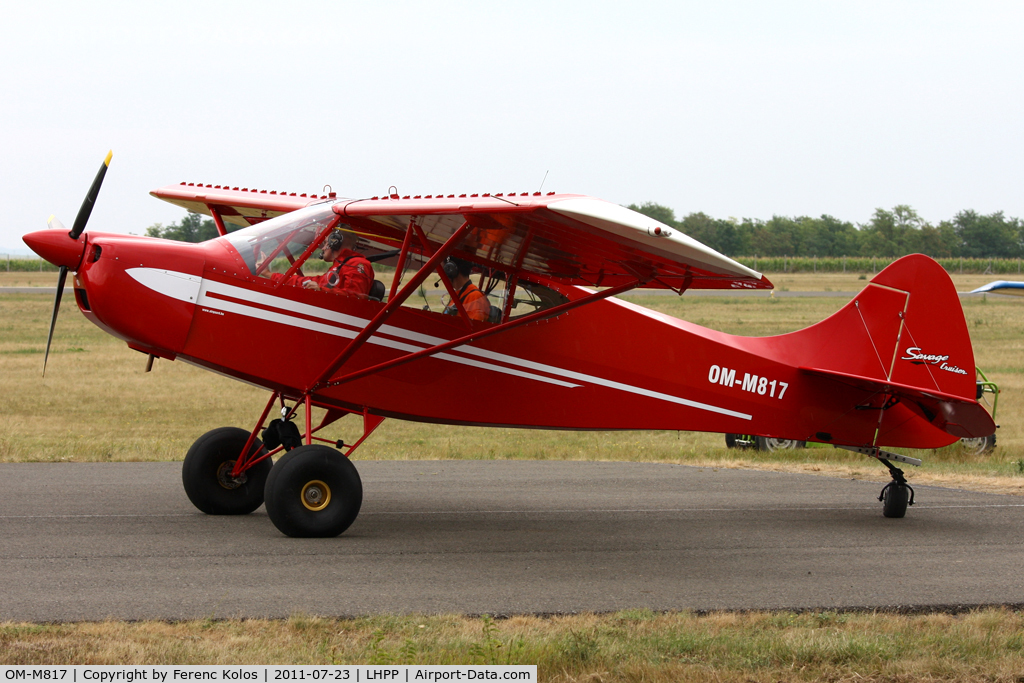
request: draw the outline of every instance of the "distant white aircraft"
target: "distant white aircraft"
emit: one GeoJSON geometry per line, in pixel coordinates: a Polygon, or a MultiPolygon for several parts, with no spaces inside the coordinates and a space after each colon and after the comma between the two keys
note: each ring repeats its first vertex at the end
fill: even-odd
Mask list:
{"type": "Polygon", "coordinates": [[[1024,282],[1004,281],[995,281],[990,283],[972,291],[971,293],[992,293],[1013,295],[1020,296],[1024,296],[1024,282]]]}

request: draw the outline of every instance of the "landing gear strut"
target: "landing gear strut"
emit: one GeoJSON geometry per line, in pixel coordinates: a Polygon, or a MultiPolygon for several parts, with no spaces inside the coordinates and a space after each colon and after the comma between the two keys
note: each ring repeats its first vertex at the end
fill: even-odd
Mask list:
{"type": "MultiPolygon", "coordinates": [[[[250,434],[241,428],[223,427],[208,432],[199,438],[188,451],[183,464],[182,475],[184,489],[191,502],[202,512],[212,515],[243,515],[251,513],[263,503],[265,485],[273,463],[268,457],[260,460],[240,474],[234,474],[236,462],[247,444],[250,434]]],[[[265,455],[266,451],[259,439],[254,439],[249,451],[257,453],[250,460],[265,455]]]]}
{"type": "Polygon", "coordinates": [[[362,503],[362,484],[356,468],[347,458],[385,419],[364,409],[361,414],[352,410],[319,403],[309,395],[302,396],[289,408],[282,392],[273,392],[252,432],[230,427],[213,430],[199,438],[186,455],[182,473],[185,491],[195,506],[208,514],[248,514],[265,503],[268,516],[278,529],[287,535],[298,537],[334,537],[345,531],[355,520],[362,503]],[[363,417],[363,435],[352,444],[314,436],[317,432],[349,414],[363,417]],[[305,408],[305,430],[301,431],[293,420],[302,404],[305,408]],[[280,403],[282,417],[264,425],[275,403],[280,403]],[[313,407],[327,411],[317,427],[312,420],[313,407]],[[270,457],[283,451],[275,465],[270,457]]]}
{"type": "Polygon", "coordinates": [[[914,491],[907,482],[902,470],[893,465],[892,460],[916,466],[921,466],[921,460],[908,456],[886,451],[876,447],[864,447],[841,445],[835,445],[839,448],[863,454],[878,460],[887,467],[892,477],[892,481],[884,487],[878,498],[883,504],[883,515],[888,518],[901,518],[905,516],[907,507],[914,504],[914,491]]]}

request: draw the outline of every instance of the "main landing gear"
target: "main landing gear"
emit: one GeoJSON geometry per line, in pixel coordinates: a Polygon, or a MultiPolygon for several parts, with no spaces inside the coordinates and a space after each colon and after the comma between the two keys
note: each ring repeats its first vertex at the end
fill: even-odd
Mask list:
{"type": "Polygon", "coordinates": [[[806,441],[790,439],[775,438],[758,436],[728,433],[724,435],[727,448],[738,448],[742,449],[753,448],[759,451],[770,452],[802,448],[806,447],[806,441]]]}
{"type": "Polygon", "coordinates": [[[271,520],[280,531],[291,537],[334,537],[345,531],[356,519],[362,503],[362,483],[355,466],[345,457],[329,446],[314,444],[299,447],[287,453],[274,465],[266,484],[266,509],[271,520]]]}
{"type": "MultiPolygon", "coordinates": [[[[250,436],[250,432],[234,427],[222,427],[208,432],[199,438],[188,451],[182,469],[183,486],[190,501],[201,511],[213,515],[241,515],[251,513],[263,503],[265,485],[272,468],[272,461],[266,457],[239,474],[234,474],[235,465],[250,436]]],[[[259,439],[255,439],[251,450],[259,457],[268,454],[259,439]]]]}
{"type": "Polygon", "coordinates": [[[269,518],[282,533],[295,537],[332,537],[343,533],[355,520],[360,510],[363,492],[359,474],[348,457],[384,419],[363,412],[364,435],[352,445],[314,437],[315,432],[354,411],[325,406],[327,413],[317,428],[313,428],[310,417],[313,401],[305,398],[306,427],[304,436],[293,422],[299,403],[290,408],[284,405],[283,397],[275,392],[253,432],[229,426],[216,429],[201,436],[188,451],[182,469],[183,484],[188,497],[200,511],[213,515],[235,515],[251,513],[265,502],[269,518]],[[273,404],[278,399],[282,405],[282,418],[262,428],[273,404]],[[274,464],[270,457],[283,451],[284,455],[274,464]],[[314,439],[330,445],[313,444],[314,439]],[[263,441],[256,437],[262,431],[263,441]]]}

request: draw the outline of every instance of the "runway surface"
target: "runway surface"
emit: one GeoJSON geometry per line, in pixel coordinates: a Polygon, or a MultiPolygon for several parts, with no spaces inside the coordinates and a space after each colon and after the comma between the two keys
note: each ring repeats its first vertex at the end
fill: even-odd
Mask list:
{"type": "Polygon", "coordinates": [[[635,463],[498,461],[357,462],[366,490],[361,515],[349,531],[335,539],[290,539],[277,532],[262,509],[246,517],[211,517],[195,511],[181,489],[180,463],[0,464],[0,620],[51,621],[228,617],[283,617],[298,613],[343,616],[377,613],[562,613],[646,607],[661,610],[963,606],[1024,603],[1024,502],[1023,498],[917,486],[917,503],[901,521],[882,517],[876,483],[799,475],[635,463]]]}

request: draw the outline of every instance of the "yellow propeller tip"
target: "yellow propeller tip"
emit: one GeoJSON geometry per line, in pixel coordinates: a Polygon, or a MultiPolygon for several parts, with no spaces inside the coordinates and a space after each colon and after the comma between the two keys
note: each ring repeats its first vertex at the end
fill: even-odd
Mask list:
{"type": "Polygon", "coordinates": [[[104,164],[105,166],[109,167],[110,162],[112,158],[112,151],[113,150],[109,151],[105,159],[104,164]]]}

